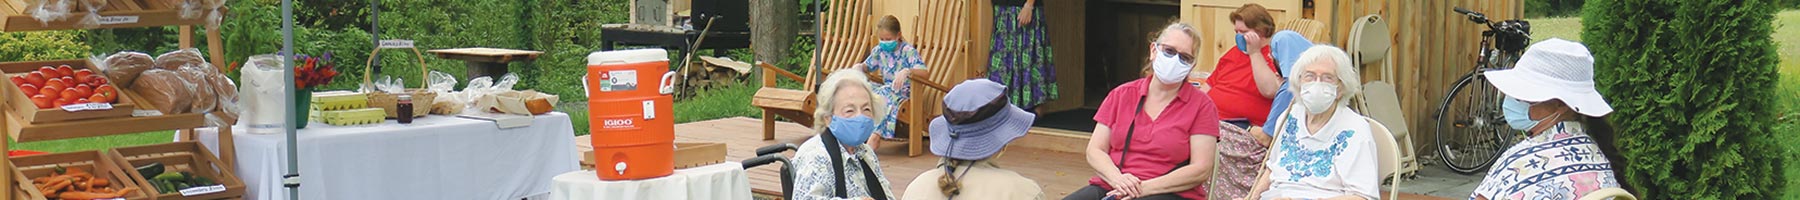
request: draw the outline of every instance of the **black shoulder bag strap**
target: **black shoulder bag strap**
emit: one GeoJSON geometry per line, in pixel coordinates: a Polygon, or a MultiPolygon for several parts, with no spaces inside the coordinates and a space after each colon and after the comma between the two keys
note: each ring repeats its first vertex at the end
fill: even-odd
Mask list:
{"type": "MultiPolygon", "coordinates": [[[[848,193],[843,164],[844,160],[841,148],[833,148],[840,144],[834,136],[828,129],[821,137],[821,141],[831,160],[833,171],[836,181],[834,197],[843,198],[847,198],[848,193]]],[[[886,200],[886,195],[880,185],[878,177],[873,174],[873,169],[868,165],[866,161],[859,162],[864,169],[865,180],[867,184],[876,184],[866,187],[873,198],[880,200],[886,200]]]]}
{"type": "Polygon", "coordinates": [[[1132,143],[1132,139],[1134,135],[1137,115],[1142,114],[1144,105],[1147,100],[1147,96],[1141,96],[1132,116],[1130,116],[1130,125],[1128,125],[1127,136],[1125,139],[1122,152],[1118,162],[1116,162],[1116,166],[1123,172],[1124,161],[1126,161],[1126,157],[1130,151],[1130,147],[1132,143]]]}
{"type": "MultiPolygon", "coordinates": [[[[1126,161],[1126,155],[1128,155],[1130,151],[1130,147],[1132,143],[1135,130],[1135,120],[1138,114],[1142,114],[1144,105],[1147,100],[1147,96],[1140,96],[1139,102],[1137,104],[1136,110],[1131,117],[1131,123],[1128,127],[1126,139],[1124,143],[1120,158],[1116,165],[1123,172],[1124,161],[1126,161]]],[[[1177,164],[1175,168],[1171,168],[1169,172],[1173,172],[1174,170],[1187,165],[1191,164],[1191,158],[1177,164]]]]}

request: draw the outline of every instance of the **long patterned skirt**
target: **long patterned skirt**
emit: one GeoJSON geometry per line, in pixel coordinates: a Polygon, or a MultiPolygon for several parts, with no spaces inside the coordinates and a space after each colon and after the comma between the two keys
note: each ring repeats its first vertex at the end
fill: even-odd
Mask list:
{"type": "Polygon", "coordinates": [[[1268,147],[1258,144],[1246,129],[1227,123],[1221,122],[1221,137],[1218,144],[1220,153],[1219,166],[1210,182],[1209,199],[1235,199],[1245,197],[1258,174],[1261,170],[1261,166],[1267,153],[1268,147]]]}
{"type": "Polygon", "coordinates": [[[1053,53],[1046,30],[1047,26],[1044,15],[1044,10],[1041,6],[1034,9],[1032,22],[1024,26],[1019,25],[1017,18],[1021,6],[994,6],[994,23],[993,44],[990,53],[989,79],[1008,86],[1007,97],[1014,105],[1028,110],[1058,97],[1053,61],[1053,53]]]}

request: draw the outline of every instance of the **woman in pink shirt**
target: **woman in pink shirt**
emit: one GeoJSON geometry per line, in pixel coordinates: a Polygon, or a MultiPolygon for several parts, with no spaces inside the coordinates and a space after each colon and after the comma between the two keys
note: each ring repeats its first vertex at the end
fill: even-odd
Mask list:
{"type": "Polygon", "coordinates": [[[1197,32],[1190,25],[1175,23],[1166,27],[1151,45],[1150,66],[1155,78],[1142,78],[1122,85],[1112,90],[1102,104],[1094,118],[1098,122],[1088,143],[1085,155],[1088,162],[1097,172],[1089,185],[1062,199],[1069,200],[1089,200],[1110,197],[1117,199],[1207,199],[1204,184],[1211,178],[1219,125],[1217,110],[1211,99],[1196,88],[1186,86],[1185,79],[1193,68],[1193,52],[1200,42],[1197,32]]]}

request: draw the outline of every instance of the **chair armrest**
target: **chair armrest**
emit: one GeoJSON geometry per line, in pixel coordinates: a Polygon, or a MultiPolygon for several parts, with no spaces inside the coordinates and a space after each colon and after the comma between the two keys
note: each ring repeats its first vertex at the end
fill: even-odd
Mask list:
{"type": "Polygon", "coordinates": [[[764,62],[759,62],[758,65],[765,72],[763,75],[763,87],[775,87],[776,77],[782,77],[790,79],[797,82],[804,82],[806,81],[804,77],[764,62]]]}
{"type": "Polygon", "coordinates": [[[925,86],[934,89],[938,91],[947,91],[951,88],[944,84],[933,81],[930,76],[930,72],[925,69],[910,69],[913,71],[909,73],[909,81],[913,83],[914,86],[925,86]]]}

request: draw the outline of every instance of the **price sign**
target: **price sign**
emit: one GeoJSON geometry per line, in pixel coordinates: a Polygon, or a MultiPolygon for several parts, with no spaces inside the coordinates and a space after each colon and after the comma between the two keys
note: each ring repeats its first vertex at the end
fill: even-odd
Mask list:
{"type": "Polygon", "coordinates": [[[410,40],[380,40],[377,48],[385,49],[400,48],[414,48],[414,41],[410,40]]]}
{"type": "Polygon", "coordinates": [[[107,103],[84,103],[82,104],[70,104],[62,106],[61,108],[66,111],[73,112],[89,110],[108,110],[112,109],[111,104],[107,103]]]}

